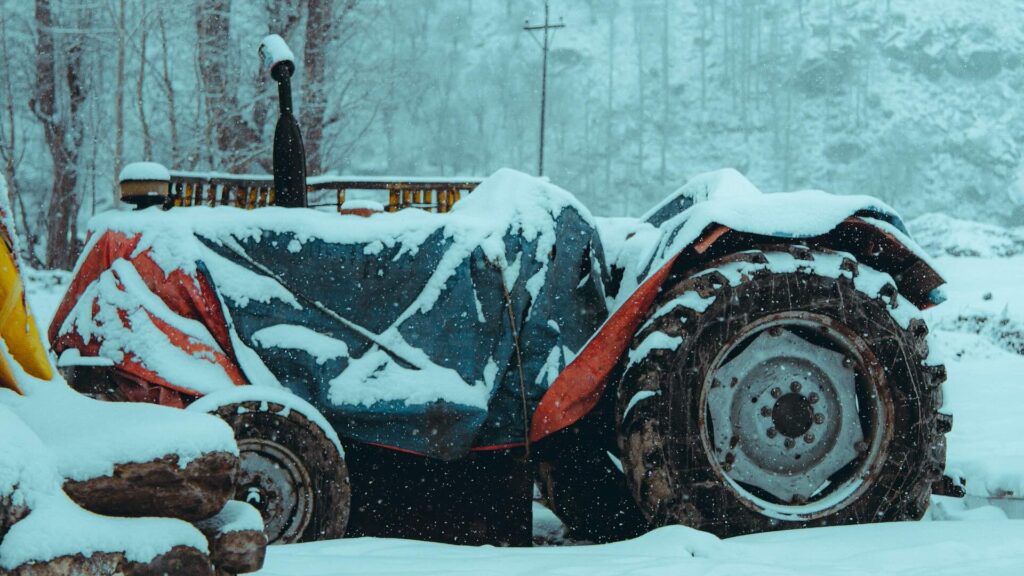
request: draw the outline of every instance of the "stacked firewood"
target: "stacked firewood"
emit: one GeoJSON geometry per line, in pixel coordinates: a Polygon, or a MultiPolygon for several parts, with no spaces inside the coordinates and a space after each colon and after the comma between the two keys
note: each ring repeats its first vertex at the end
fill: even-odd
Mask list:
{"type": "MultiPolygon", "coordinates": [[[[211,450],[183,462],[185,450],[141,462],[133,456],[131,425],[116,452],[124,456],[108,473],[85,478],[78,472],[72,480],[65,476],[81,465],[62,461],[63,449],[46,443],[54,434],[52,430],[35,431],[31,415],[22,419],[26,404],[43,398],[15,397],[8,391],[0,390],[0,576],[101,575],[221,575],[254,572],[262,566],[266,545],[260,513],[247,504],[231,500],[239,464],[237,453],[230,450],[211,450]]],[[[174,423],[195,425],[195,415],[171,409],[162,409],[160,427],[171,439],[175,434],[174,423]]],[[[49,415],[56,421],[66,416],[60,413],[65,404],[58,402],[49,415]]],[[[152,453],[152,445],[133,452],[152,453]]],[[[162,407],[138,407],[145,411],[162,407]]],[[[87,437],[93,430],[82,430],[87,437]]]]}

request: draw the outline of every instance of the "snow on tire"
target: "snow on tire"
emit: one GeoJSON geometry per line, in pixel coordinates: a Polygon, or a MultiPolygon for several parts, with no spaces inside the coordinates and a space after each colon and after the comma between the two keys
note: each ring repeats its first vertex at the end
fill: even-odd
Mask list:
{"type": "Polygon", "coordinates": [[[241,464],[234,499],[251,504],[263,515],[267,540],[271,545],[341,538],[345,534],[351,509],[351,492],[350,479],[343,452],[336,433],[317,411],[306,402],[284,391],[250,386],[241,386],[234,389],[211,394],[190,405],[189,409],[214,413],[233,427],[240,454],[241,464]]]}
{"type": "Polygon", "coordinates": [[[858,263],[851,255],[797,246],[780,246],[728,255],[664,290],[634,338],[618,391],[616,411],[619,448],[628,484],[643,515],[653,527],[681,523],[724,536],[779,529],[921,518],[926,509],[932,484],[943,476],[946,432],[951,428],[951,417],[939,413],[944,367],[928,363],[927,329],[916,308],[899,294],[890,276],[858,263]]]}

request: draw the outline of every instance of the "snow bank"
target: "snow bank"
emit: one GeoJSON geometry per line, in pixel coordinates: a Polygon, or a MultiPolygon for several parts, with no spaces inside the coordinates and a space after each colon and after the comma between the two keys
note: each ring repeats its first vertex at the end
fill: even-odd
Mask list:
{"type": "Polygon", "coordinates": [[[908,226],[915,238],[926,251],[936,257],[944,255],[963,257],[981,257],[985,258],[1014,256],[1024,254],[1024,229],[1016,228],[1006,228],[990,224],[960,219],[941,213],[929,213],[908,222],[908,226]]]}
{"type": "Polygon", "coordinates": [[[271,547],[261,576],[336,575],[355,573],[367,576],[399,574],[421,576],[460,574],[485,574],[499,576],[534,576],[538,574],[558,574],[597,576],[710,574],[737,576],[790,575],[845,576],[901,576],[939,574],[950,576],[1016,576],[1024,562],[1024,522],[1004,521],[974,521],[968,530],[958,522],[900,523],[784,531],[724,540],[681,526],[662,527],[637,539],[613,544],[551,548],[518,548],[466,547],[408,541],[367,538],[271,547]]]}

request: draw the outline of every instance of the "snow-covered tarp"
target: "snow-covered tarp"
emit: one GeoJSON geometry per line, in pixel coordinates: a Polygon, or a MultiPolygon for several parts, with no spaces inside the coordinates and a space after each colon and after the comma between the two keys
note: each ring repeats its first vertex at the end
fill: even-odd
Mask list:
{"type": "Polygon", "coordinates": [[[58,352],[71,348],[108,358],[144,380],[163,381],[191,394],[203,394],[244,382],[286,387],[321,410],[342,435],[444,458],[459,457],[471,448],[522,443],[532,410],[546,389],[606,317],[601,243],[592,216],[570,194],[546,182],[509,170],[500,170],[444,215],[413,210],[362,217],[280,208],[247,211],[226,207],[105,213],[90,223],[92,237],[76,273],[80,297],[66,299],[50,332],[58,352]]]}

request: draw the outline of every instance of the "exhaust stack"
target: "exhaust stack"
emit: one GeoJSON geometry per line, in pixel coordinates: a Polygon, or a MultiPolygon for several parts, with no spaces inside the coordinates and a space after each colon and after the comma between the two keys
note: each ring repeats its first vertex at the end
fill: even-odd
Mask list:
{"type": "Polygon", "coordinates": [[[304,147],[298,123],[293,114],[293,109],[290,79],[295,70],[294,55],[283,39],[279,35],[273,34],[264,38],[259,49],[262,64],[269,72],[271,77],[278,83],[280,116],[275,129],[273,152],[273,165],[274,185],[276,192],[276,205],[284,207],[306,207],[306,171],[304,147]]]}

